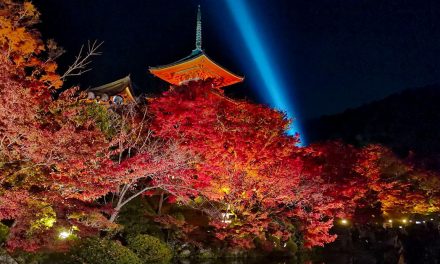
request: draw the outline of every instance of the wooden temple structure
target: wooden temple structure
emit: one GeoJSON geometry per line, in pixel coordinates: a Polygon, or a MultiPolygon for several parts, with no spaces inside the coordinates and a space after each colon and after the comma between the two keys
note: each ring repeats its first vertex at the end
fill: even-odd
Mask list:
{"type": "Polygon", "coordinates": [[[220,88],[242,82],[244,78],[233,73],[224,68],[208,57],[202,49],[202,29],[200,5],[198,8],[196,30],[196,42],[195,48],[190,55],[170,64],[149,68],[150,73],[171,84],[171,85],[178,86],[191,81],[211,79],[212,81],[213,88],[220,88]]]}
{"type": "Polygon", "coordinates": [[[125,104],[136,101],[134,97],[133,89],[133,85],[129,74],[128,76],[110,83],[95,87],[87,90],[87,100],[92,101],[96,101],[102,104],[125,104]]]}

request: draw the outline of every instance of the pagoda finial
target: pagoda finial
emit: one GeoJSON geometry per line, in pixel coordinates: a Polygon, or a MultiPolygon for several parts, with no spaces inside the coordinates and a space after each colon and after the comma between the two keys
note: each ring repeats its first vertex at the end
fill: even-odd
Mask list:
{"type": "Polygon", "coordinates": [[[197,19],[196,32],[196,50],[201,50],[202,40],[202,29],[201,18],[201,14],[200,5],[198,5],[197,19]]]}

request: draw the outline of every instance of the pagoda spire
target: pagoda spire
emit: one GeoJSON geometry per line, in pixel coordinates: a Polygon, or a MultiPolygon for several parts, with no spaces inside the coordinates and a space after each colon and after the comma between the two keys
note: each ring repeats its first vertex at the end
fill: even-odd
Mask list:
{"type": "Polygon", "coordinates": [[[196,49],[194,50],[198,50],[200,51],[202,50],[201,45],[202,47],[202,29],[201,16],[201,12],[200,5],[198,5],[197,19],[196,30],[196,49]]]}

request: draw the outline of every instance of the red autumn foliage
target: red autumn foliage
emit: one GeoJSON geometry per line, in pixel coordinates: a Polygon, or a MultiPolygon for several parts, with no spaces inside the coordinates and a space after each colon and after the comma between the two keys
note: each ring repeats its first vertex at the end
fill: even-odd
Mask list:
{"type": "MultiPolygon", "coordinates": [[[[382,211],[389,214],[435,212],[440,210],[439,176],[435,173],[416,169],[393,156],[391,152],[377,145],[358,148],[338,142],[329,142],[303,147],[297,147],[298,138],[286,135],[285,131],[289,123],[284,114],[264,106],[229,99],[221,91],[213,89],[209,80],[189,83],[172,89],[145,105],[126,105],[110,109],[94,103],[84,103],[78,96],[78,88],[67,90],[55,100],[52,96],[53,89],[63,84],[56,73],[57,65],[53,59],[58,52],[54,41],[45,45],[32,27],[38,20],[38,13],[32,4],[6,0],[0,4],[0,219],[13,221],[7,243],[9,250],[21,249],[33,251],[43,248],[64,250],[69,244],[55,239],[61,229],[75,227],[75,235],[86,236],[114,228],[120,209],[139,195],[166,194],[172,200],[185,203],[210,214],[215,238],[226,246],[252,248],[258,240],[265,249],[273,246],[267,241],[278,241],[278,246],[298,234],[302,236],[305,247],[321,246],[336,239],[330,230],[336,217],[350,217],[359,207],[368,207],[380,201],[382,211]],[[105,197],[113,197],[115,202],[107,204],[105,197]]],[[[195,228],[166,214],[155,219],[167,229],[180,229],[188,234],[195,228]]]]}
{"type": "Polygon", "coordinates": [[[152,138],[142,109],[132,109],[130,105],[110,110],[98,104],[89,104],[80,100],[77,89],[68,89],[55,100],[52,96],[52,89],[55,85],[46,78],[50,71],[56,71],[56,64],[48,59],[42,59],[44,46],[37,32],[28,28],[34,24],[23,21],[37,20],[37,13],[29,3],[23,5],[9,0],[1,4],[6,15],[0,21],[5,26],[0,33],[1,46],[0,67],[0,135],[1,139],[0,218],[13,221],[7,244],[10,250],[21,249],[32,251],[42,248],[63,248],[67,243],[60,243],[56,236],[59,230],[76,226],[75,235],[84,236],[115,227],[114,221],[120,209],[133,198],[149,190],[161,189],[182,199],[194,193],[194,186],[189,163],[190,155],[181,151],[173,144],[152,138]],[[115,194],[117,203],[113,205],[97,200],[110,193],[115,194]],[[33,14],[28,20],[22,17],[33,14]],[[30,75],[27,69],[32,68],[30,75]]]}
{"type": "MultiPolygon", "coordinates": [[[[147,127],[147,121],[135,119],[119,128],[116,124],[125,116],[117,114],[98,104],[88,104],[81,101],[77,95],[77,89],[68,89],[55,100],[52,96],[52,90],[56,85],[46,77],[50,73],[55,75],[56,64],[42,52],[46,49],[39,37],[39,33],[31,29],[38,17],[38,13],[30,3],[21,3],[13,1],[1,2],[0,59],[0,153],[1,169],[0,186],[0,220],[7,219],[13,221],[7,244],[10,250],[21,249],[32,251],[42,247],[49,248],[62,247],[64,243],[57,243],[57,234],[61,228],[70,228],[76,225],[75,235],[86,236],[115,226],[108,218],[114,211],[111,204],[106,205],[96,200],[110,193],[118,193],[122,186],[130,188],[123,189],[126,196],[141,193],[145,189],[154,189],[161,188],[175,194],[182,189],[180,185],[188,186],[191,182],[183,177],[186,166],[180,152],[156,141],[149,140],[149,130],[137,130],[136,127],[147,127]],[[118,148],[121,153],[132,150],[136,155],[114,161],[114,142],[122,142],[120,133],[113,135],[110,130],[118,132],[127,130],[134,131],[138,136],[139,141],[133,145],[118,148]],[[176,174],[182,175],[182,178],[170,177],[176,174]],[[137,145],[149,146],[143,149],[137,145]]],[[[117,204],[116,211],[120,210],[121,204],[117,204]]],[[[123,200],[124,204],[131,200],[123,200]]]]}
{"type": "MultiPolygon", "coordinates": [[[[211,89],[209,81],[193,83],[175,88],[150,102],[150,111],[154,114],[153,129],[157,136],[172,139],[181,142],[181,146],[200,155],[200,161],[194,165],[201,179],[208,179],[210,183],[202,192],[206,199],[219,203],[217,215],[222,212],[231,214],[231,224],[221,223],[226,219],[218,218],[211,223],[216,227],[216,236],[222,240],[227,240],[228,244],[251,248],[255,238],[265,239],[272,235],[285,242],[292,234],[291,223],[299,222],[307,246],[321,245],[333,241],[335,237],[329,234],[335,216],[342,216],[352,212],[354,205],[345,207],[346,199],[355,193],[361,197],[362,191],[356,189],[355,175],[340,175],[338,171],[346,168],[325,168],[319,162],[321,153],[313,148],[301,148],[296,145],[298,138],[285,135],[288,122],[283,114],[264,106],[235,101],[227,98],[219,91],[211,89]]],[[[332,166],[338,165],[329,158],[340,159],[335,154],[329,153],[324,162],[333,162],[332,166]]],[[[357,152],[353,149],[353,159],[346,159],[347,164],[360,159],[357,152]]],[[[358,168],[347,168],[353,174],[364,165],[358,168]]],[[[366,174],[364,178],[375,176],[366,174]]]]}
{"type": "Polygon", "coordinates": [[[53,183],[51,176],[49,164],[53,161],[62,162],[56,149],[46,148],[50,142],[61,138],[61,134],[44,127],[42,120],[49,111],[48,107],[51,102],[50,90],[46,87],[50,85],[39,79],[43,76],[40,69],[47,63],[37,57],[44,48],[35,31],[28,30],[27,26],[32,25],[39,16],[31,4],[27,3],[23,5],[12,1],[5,1],[1,3],[0,32],[0,101],[1,105],[0,114],[1,153],[0,204],[0,218],[14,220],[7,244],[10,249],[21,248],[28,250],[36,250],[43,240],[48,239],[46,235],[49,226],[54,226],[53,217],[56,213],[56,209],[51,206],[51,202],[59,198],[56,193],[45,192],[53,183]],[[32,68],[31,75],[24,68],[32,68]]]}

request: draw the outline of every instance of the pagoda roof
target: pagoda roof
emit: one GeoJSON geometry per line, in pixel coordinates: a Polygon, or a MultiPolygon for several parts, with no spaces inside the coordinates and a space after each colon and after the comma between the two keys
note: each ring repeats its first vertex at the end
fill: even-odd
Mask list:
{"type": "Polygon", "coordinates": [[[202,49],[202,37],[201,14],[200,7],[199,5],[197,15],[196,38],[196,47],[189,56],[183,58],[173,63],[155,67],[149,67],[150,73],[173,85],[181,85],[190,81],[212,79],[213,88],[219,88],[231,85],[243,81],[244,77],[234,74],[221,66],[206,55],[202,49]]]}
{"type": "Polygon", "coordinates": [[[130,98],[131,100],[135,101],[132,86],[130,75],[120,79],[100,86],[88,89],[88,91],[90,91],[96,94],[106,94],[110,96],[116,95],[124,91],[125,90],[130,98]]]}
{"type": "Polygon", "coordinates": [[[189,56],[170,64],[154,67],[150,67],[149,70],[152,74],[174,85],[179,85],[192,80],[201,80],[212,79],[215,88],[219,88],[237,83],[243,81],[244,77],[239,76],[230,72],[211,59],[201,50],[195,49],[189,56]]]}

